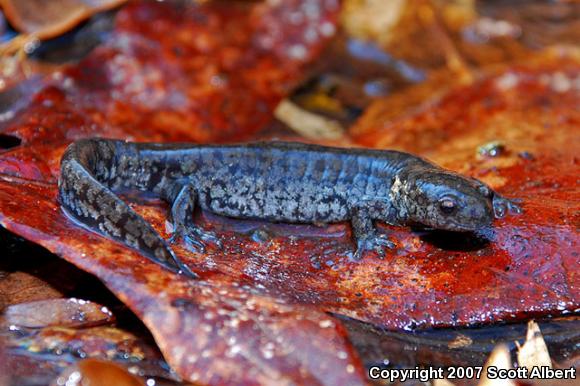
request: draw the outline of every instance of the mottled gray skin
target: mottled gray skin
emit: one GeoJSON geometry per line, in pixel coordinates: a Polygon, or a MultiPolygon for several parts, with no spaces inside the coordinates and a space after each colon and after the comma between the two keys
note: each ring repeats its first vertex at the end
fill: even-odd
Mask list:
{"type": "Polygon", "coordinates": [[[196,277],[194,273],[176,257],[166,241],[148,223],[114,193],[139,191],[152,193],[170,203],[174,232],[171,242],[181,237],[191,248],[202,249],[206,242],[220,242],[214,236],[198,228],[193,221],[193,213],[196,206],[217,214],[236,218],[259,219],[275,222],[324,224],[345,221],[351,221],[356,245],[355,259],[360,259],[364,251],[373,249],[382,254],[384,247],[392,248],[394,244],[375,230],[374,220],[396,225],[421,224],[426,227],[454,231],[474,231],[490,225],[494,217],[503,217],[508,210],[519,212],[519,207],[496,193],[481,182],[443,169],[418,157],[398,151],[335,148],[295,143],[273,142],[214,146],[183,144],[128,143],[123,141],[102,139],[85,139],[71,144],[62,158],[59,185],[60,202],[65,211],[84,226],[126,244],[166,267],[196,277]]]}

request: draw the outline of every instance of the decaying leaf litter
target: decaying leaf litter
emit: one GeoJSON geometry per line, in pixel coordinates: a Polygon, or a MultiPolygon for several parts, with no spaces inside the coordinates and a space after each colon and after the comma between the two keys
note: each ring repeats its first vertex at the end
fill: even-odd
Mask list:
{"type": "MultiPolygon", "coordinates": [[[[554,174],[550,174],[550,165],[564,163],[571,158],[569,153],[554,154],[560,144],[569,142],[568,129],[578,123],[576,114],[568,108],[578,102],[577,90],[572,87],[562,87],[562,75],[572,85],[577,75],[577,62],[574,51],[557,51],[538,54],[533,61],[515,71],[510,68],[493,73],[479,85],[451,91],[434,109],[441,122],[428,120],[431,105],[425,106],[425,113],[409,114],[403,113],[400,118],[392,120],[392,108],[388,120],[381,120],[381,102],[388,106],[392,101],[377,101],[351,130],[354,139],[367,146],[399,147],[426,155],[454,169],[486,179],[495,187],[510,186],[509,181],[513,174],[520,174],[522,168],[528,174],[544,170],[546,181],[539,177],[540,183],[535,182],[532,186],[553,195],[553,206],[547,213],[542,223],[538,217],[519,219],[518,229],[520,233],[515,234],[509,224],[501,224],[495,245],[486,245],[476,253],[477,258],[473,259],[474,251],[459,251],[450,263],[457,268],[449,272],[444,265],[433,271],[432,259],[441,260],[442,255],[448,256],[448,249],[464,249],[465,245],[430,245],[429,238],[399,230],[407,248],[411,247],[411,253],[384,261],[370,259],[363,267],[356,267],[354,274],[341,256],[346,254],[349,245],[348,228],[337,226],[327,230],[313,229],[302,230],[298,232],[323,236],[325,240],[331,235],[328,244],[320,246],[315,241],[300,237],[294,242],[296,230],[281,226],[270,226],[262,224],[245,224],[232,223],[206,215],[198,219],[205,227],[217,229],[224,239],[233,239],[233,244],[226,246],[226,253],[215,251],[202,258],[199,266],[208,274],[220,289],[229,292],[228,297],[235,293],[234,302],[230,306],[234,309],[242,303],[236,296],[248,293],[257,293],[249,298],[257,296],[260,301],[250,301],[250,308],[255,302],[269,311],[271,299],[281,299],[288,304],[281,309],[290,308],[283,312],[276,306],[276,311],[282,312],[275,323],[291,315],[311,312],[299,306],[295,311],[296,303],[316,304],[315,320],[326,317],[317,310],[331,311],[384,325],[390,323],[394,327],[406,327],[413,328],[424,325],[456,325],[493,320],[497,318],[521,318],[534,313],[544,313],[551,308],[556,312],[561,312],[561,308],[573,309],[578,298],[573,256],[555,256],[561,266],[549,260],[543,266],[546,279],[556,272],[552,280],[540,280],[540,284],[529,284],[527,277],[518,272],[525,272],[528,268],[526,262],[532,266],[537,266],[523,257],[517,258],[519,249],[509,246],[516,235],[522,237],[519,244],[520,249],[527,247],[529,231],[532,235],[540,228],[533,228],[538,223],[554,225],[551,229],[544,224],[540,231],[548,233],[543,238],[547,243],[534,244],[528,248],[538,251],[538,259],[542,261],[540,254],[545,252],[553,254],[553,244],[550,240],[551,234],[556,230],[558,242],[566,244],[573,250],[575,241],[573,233],[566,233],[569,196],[565,193],[574,194],[571,177],[577,169],[573,166],[563,172],[554,186],[564,183],[563,196],[560,189],[546,190],[554,174]],[[498,136],[497,132],[485,138],[477,137],[484,130],[477,128],[490,126],[507,127],[511,121],[521,122],[523,111],[533,110],[532,118],[523,116],[528,131],[513,126],[515,141],[533,134],[529,144],[515,146],[508,142],[506,146],[509,152],[502,157],[489,159],[483,158],[479,159],[474,148],[498,136]],[[546,139],[536,122],[552,122],[565,123],[549,141],[548,149],[538,149],[540,161],[527,164],[519,154],[526,151],[538,158],[538,154],[529,150],[546,139]],[[250,237],[244,237],[244,232],[264,227],[274,235],[267,244],[252,242],[250,237]],[[455,99],[464,102],[466,92],[472,109],[462,113],[452,109],[455,99]],[[451,125],[453,136],[443,135],[439,141],[435,128],[439,125],[450,127],[448,122],[458,122],[455,127],[451,125]],[[421,147],[422,142],[428,144],[421,127],[433,127],[433,133],[426,138],[436,140],[437,147],[421,147]],[[491,99],[504,109],[496,109],[482,109],[479,105],[491,99]],[[392,303],[382,303],[386,293],[394,288],[402,288],[391,298],[392,303]],[[523,101],[515,100],[509,95],[518,94],[523,90],[532,92],[523,101]],[[559,110],[545,112],[545,106],[555,105],[554,101],[564,100],[559,110]],[[411,294],[416,288],[423,289],[419,301],[425,298],[423,305],[411,294]],[[327,259],[324,254],[327,245],[332,247],[334,255],[327,259]],[[464,283],[473,283],[466,288],[472,293],[456,293],[458,288],[465,289],[464,283]],[[463,304],[473,304],[473,300],[478,298],[482,301],[471,308],[463,308],[463,304]],[[365,128],[365,124],[375,118],[380,124],[371,124],[372,131],[365,128]],[[548,102],[535,100],[536,96],[548,94],[548,102]],[[551,222],[559,216],[564,216],[564,224],[551,222]],[[471,127],[481,117],[487,118],[479,126],[471,127]],[[401,312],[399,307],[404,304],[415,305],[401,312]],[[392,267],[389,275],[383,274],[385,265],[392,267]],[[313,260],[307,252],[313,251],[320,253],[313,260]],[[383,129],[383,124],[395,121],[394,126],[383,129]],[[452,311],[456,308],[464,311],[458,315],[452,311]],[[485,308],[490,299],[496,299],[497,303],[492,302],[485,308]],[[239,283],[232,291],[232,283],[239,283]],[[507,265],[511,274],[505,274],[507,265]],[[506,84],[511,87],[504,88],[498,87],[506,84]],[[523,306],[517,302],[524,298],[523,306]],[[286,245],[286,237],[292,241],[286,245]],[[457,284],[449,289],[449,283],[457,284]],[[308,267],[305,275],[303,267],[308,267]],[[507,299],[502,293],[510,295],[507,299]],[[421,261],[423,252],[426,257],[421,261]],[[475,166],[471,163],[476,158],[475,166]],[[483,304],[484,310],[478,309],[483,304]],[[497,260],[498,253],[502,258],[497,260]],[[499,282],[499,289],[495,288],[499,282]]],[[[53,182],[60,152],[71,136],[84,136],[97,129],[112,130],[114,136],[123,137],[128,134],[131,139],[154,140],[162,139],[219,140],[229,135],[227,121],[215,119],[210,124],[212,131],[203,126],[189,133],[185,124],[178,133],[165,132],[178,117],[187,116],[190,127],[198,127],[198,123],[209,117],[196,109],[196,105],[188,105],[181,110],[182,105],[167,105],[162,97],[175,94],[163,92],[163,82],[146,83],[152,87],[146,91],[153,97],[148,100],[132,90],[120,88],[119,92],[132,102],[132,107],[146,115],[146,119],[128,111],[128,116],[123,116],[127,104],[118,100],[109,101],[106,89],[99,88],[87,75],[78,71],[82,64],[67,71],[78,87],[63,91],[59,79],[33,96],[32,106],[9,124],[18,129],[12,132],[25,138],[34,132],[33,140],[23,142],[24,150],[16,149],[9,153],[9,162],[4,164],[4,172],[9,175],[8,185],[21,178],[37,181],[41,184],[30,184],[32,192],[26,199],[51,201],[50,185],[42,186],[47,173],[52,173],[52,178],[46,182],[53,182]],[[42,131],[38,132],[31,127],[40,121],[47,131],[54,126],[48,114],[56,106],[61,106],[61,117],[65,117],[61,135],[42,137],[42,131]],[[51,155],[48,161],[34,162],[22,171],[14,167],[14,160],[24,159],[32,160],[47,152],[51,155]],[[79,109],[76,104],[71,110],[70,101],[80,96],[84,101],[79,109]],[[133,122],[145,129],[137,133],[131,132],[133,122]],[[96,111],[92,111],[92,104],[96,101],[103,104],[96,111]],[[46,138],[53,140],[53,144],[45,145],[46,138]],[[192,107],[201,117],[191,113],[192,107]],[[91,114],[87,120],[87,105],[91,114]],[[226,130],[222,134],[217,128],[226,130]],[[214,133],[217,137],[209,138],[214,133]],[[54,143],[58,144],[54,150],[54,143]]],[[[276,86],[281,74],[272,74],[271,83],[275,97],[264,105],[270,106],[270,112],[265,111],[263,118],[248,120],[242,117],[252,111],[235,93],[229,102],[240,109],[240,118],[234,123],[250,132],[258,129],[271,119],[271,111],[275,105],[274,100],[282,95],[276,86]]],[[[191,311],[191,297],[198,304],[211,304],[217,309],[223,309],[224,295],[202,296],[197,302],[188,289],[186,299],[179,297],[172,299],[169,308],[183,319],[178,322],[188,323],[183,314],[191,311]],[[217,302],[217,307],[211,302],[217,302]]],[[[155,328],[163,329],[160,325],[167,324],[167,316],[151,310],[148,305],[143,312],[136,311],[154,331],[157,340],[163,350],[163,340],[167,339],[166,346],[172,345],[168,336],[175,332],[170,329],[155,333],[155,328]]],[[[165,208],[155,203],[143,203],[136,207],[163,231],[165,208]]],[[[124,288],[129,294],[119,296],[125,301],[139,291],[144,282],[153,278],[159,281],[158,272],[140,269],[135,272],[137,284],[136,288],[124,288]]],[[[127,79],[137,84],[143,80],[139,74],[140,67],[125,66],[132,61],[119,60],[127,71],[127,79]],[[128,70],[137,70],[134,75],[128,70]]],[[[219,92],[210,89],[208,93],[194,94],[211,100],[210,105],[217,106],[224,102],[219,92]]],[[[111,57],[105,48],[88,58],[83,64],[90,64],[111,57]]],[[[177,75],[182,75],[179,67],[165,66],[166,79],[182,79],[177,75]]],[[[109,271],[98,267],[86,268],[96,262],[81,263],[72,261],[97,275],[100,269],[102,276],[109,276],[109,271]]],[[[263,358],[276,357],[278,347],[274,345],[274,350],[255,350],[263,358]]],[[[140,29],[138,24],[128,19],[123,20],[121,15],[120,28],[140,29]]],[[[46,240],[44,245],[62,254],[73,248],[54,245],[46,240]]],[[[12,225],[7,227],[22,234],[31,235],[29,227],[12,225]]],[[[251,75],[239,84],[232,82],[235,86],[245,86],[254,80],[251,75]]],[[[334,331],[335,320],[322,319],[322,325],[331,325],[334,331]]],[[[179,361],[179,353],[168,353],[166,348],[165,355],[179,361]]],[[[18,215],[33,217],[33,212],[20,210],[18,215]]],[[[342,344],[348,346],[348,341],[344,340],[344,332],[338,328],[338,335],[343,337],[342,344]]],[[[58,206],[54,203],[48,207],[58,216],[58,206]]],[[[17,196],[17,189],[6,192],[6,197],[17,196]]],[[[469,248],[479,248],[479,240],[473,240],[469,248]]],[[[89,256],[98,255],[98,248],[90,248],[89,256]]],[[[136,47],[146,54],[151,53],[137,42],[136,47]]],[[[108,268],[117,271],[123,268],[121,263],[108,268]]],[[[362,374],[358,363],[354,363],[352,369],[357,368],[356,374],[362,374]]],[[[106,266],[111,264],[109,255],[101,264],[106,266]]],[[[265,95],[263,89],[256,93],[259,100],[265,95]]],[[[101,80],[106,80],[112,73],[107,70],[101,80]]],[[[44,221],[43,226],[50,227],[52,218],[44,221]]],[[[528,189],[527,193],[533,202],[534,191],[528,189]]],[[[145,64],[160,63],[156,60],[151,61],[145,58],[145,64]]],[[[194,79],[190,85],[193,89],[200,79],[194,79]]],[[[120,251],[112,256],[126,255],[127,251],[120,251]]],[[[192,366],[191,378],[196,376],[195,366],[192,366]]],[[[248,133],[240,134],[240,138],[251,138],[248,133]]],[[[162,286],[169,282],[167,278],[158,283],[162,286]]],[[[288,69],[295,76],[300,75],[296,70],[288,69]]],[[[188,62],[180,69],[191,68],[188,62]]],[[[349,350],[343,352],[348,356],[354,354],[349,350]]],[[[130,260],[141,261],[138,255],[130,260]]],[[[212,118],[217,118],[221,114],[211,114],[212,118]]],[[[266,58],[266,69],[271,65],[266,58]]],[[[344,366],[346,374],[351,367],[344,366]]],[[[121,86],[113,83],[113,89],[121,86]]],[[[345,138],[347,144],[353,139],[345,138]]],[[[206,373],[199,376],[212,377],[206,373]]],[[[218,289],[210,285],[213,292],[218,289]]],[[[294,363],[295,368],[302,366],[294,363]]],[[[61,231],[66,232],[66,225],[61,231]]],[[[230,52],[229,47],[224,52],[230,52]]],[[[105,281],[111,289],[111,284],[105,281]]]]}

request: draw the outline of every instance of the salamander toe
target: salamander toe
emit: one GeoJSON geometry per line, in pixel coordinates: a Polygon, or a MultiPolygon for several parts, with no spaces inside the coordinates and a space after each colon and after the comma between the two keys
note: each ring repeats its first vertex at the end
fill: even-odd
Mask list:
{"type": "Polygon", "coordinates": [[[357,261],[361,260],[363,256],[366,251],[375,251],[381,259],[385,256],[385,248],[390,249],[396,248],[396,244],[389,239],[387,235],[383,234],[377,234],[357,240],[357,249],[353,255],[353,259],[357,261]]]}

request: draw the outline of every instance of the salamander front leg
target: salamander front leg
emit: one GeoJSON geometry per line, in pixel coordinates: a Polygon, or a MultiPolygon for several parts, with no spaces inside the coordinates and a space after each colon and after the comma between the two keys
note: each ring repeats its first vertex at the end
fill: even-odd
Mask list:
{"type": "Polygon", "coordinates": [[[213,233],[205,231],[194,224],[193,218],[197,197],[195,190],[192,185],[184,185],[175,198],[172,204],[171,213],[171,217],[174,228],[174,232],[170,240],[173,243],[181,238],[193,250],[197,252],[204,253],[207,243],[213,243],[221,247],[221,242],[213,233]]]}
{"type": "Polygon", "coordinates": [[[365,251],[373,250],[382,257],[384,256],[384,249],[385,247],[390,249],[395,248],[395,244],[389,240],[387,235],[379,234],[374,226],[373,221],[367,209],[361,208],[353,209],[351,223],[357,249],[352,257],[356,260],[361,260],[365,251]]]}

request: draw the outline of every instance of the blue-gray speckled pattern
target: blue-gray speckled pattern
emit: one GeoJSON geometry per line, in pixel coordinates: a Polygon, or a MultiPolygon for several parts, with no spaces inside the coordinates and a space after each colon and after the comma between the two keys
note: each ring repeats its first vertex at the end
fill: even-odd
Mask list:
{"type": "Polygon", "coordinates": [[[225,145],[131,143],[117,140],[99,139],[84,139],[70,145],[62,158],[59,185],[59,199],[66,212],[86,227],[128,245],[169,269],[197,276],[176,257],[169,245],[148,223],[114,193],[139,191],[152,193],[170,203],[174,232],[171,242],[181,238],[192,248],[201,250],[206,242],[219,242],[218,238],[194,225],[193,212],[197,206],[217,214],[236,218],[259,219],[276,222],[325,224],[343,221],[351,221],[356,242],[355,258],[359,259],[366,250],[373,249],[383,254],[383,247],[395,247],[389,239],[375,230],[374,220],[396,225],[422,224],[427,227],[455,231],[473,231],[490,225],[494,217],[503,217],[507,211],[520,212],[520,207],[500,196],[481,182],[443,169],[423,159],[404,152],[381,150],[337,148],[286,142],[271,142],[225,145]]]}

